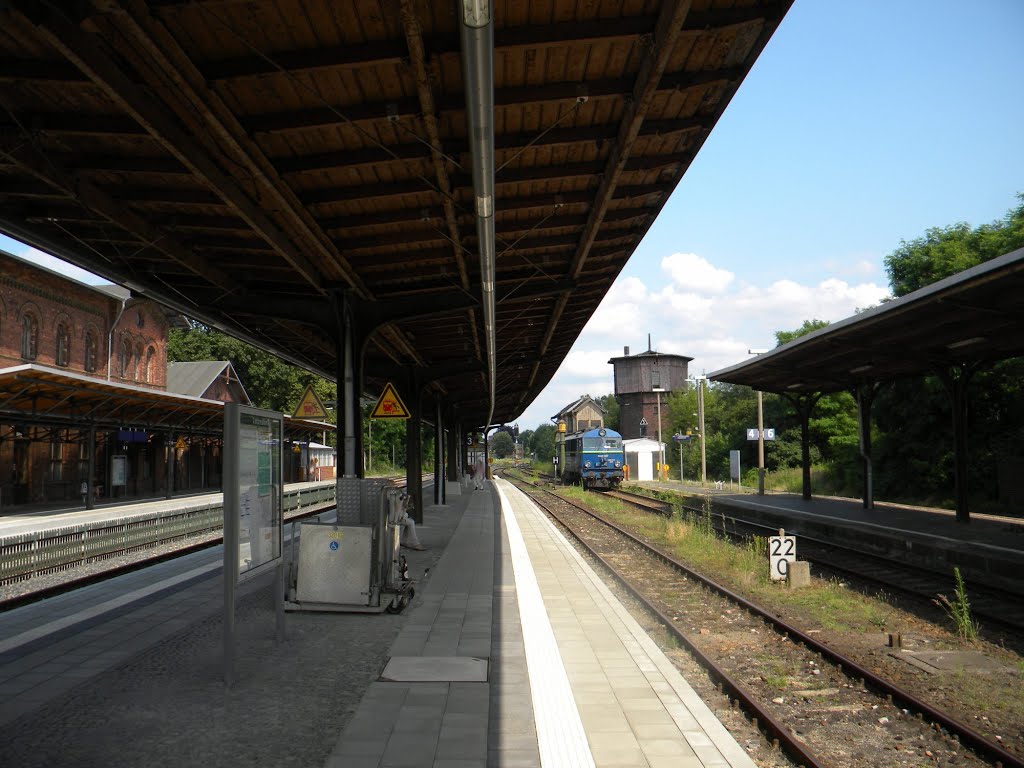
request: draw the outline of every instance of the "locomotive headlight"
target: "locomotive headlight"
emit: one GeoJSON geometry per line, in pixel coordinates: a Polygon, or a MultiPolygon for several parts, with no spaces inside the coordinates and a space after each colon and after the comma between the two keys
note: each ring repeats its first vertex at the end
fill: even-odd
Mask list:
{"type": "Polygon", "coordinates": [[[591,467],[591,463],[588,459],[588,461],[584,462],[584,467],[589,468],[591,467]]]}

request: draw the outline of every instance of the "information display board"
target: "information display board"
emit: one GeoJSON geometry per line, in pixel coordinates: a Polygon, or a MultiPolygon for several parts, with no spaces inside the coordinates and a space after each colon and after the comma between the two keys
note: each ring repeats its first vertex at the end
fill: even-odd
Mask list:
{"type": "Polygon", "coordinates": [[[224,482],[225,504],[225,547],[230,546],[237,555],[234,571],[242,581],[265,570],[275,564],[282,556],[282,520],[283,498],[282,475],[283,417],[278,413],[230,403],[225,406],[225,467],[224,482]],[[229,515],[236,523],[229,525],[229,515]]]}
{"type": "Polygon", "coordinates": [[[126,486],[127,482],[127,455],[115,455],[111,457],[111,479],[110,483],[112,487],[117,487],[126,486]]]}
{"type": "Polygon", "coordinates": [[[282,482],[283,414],[226,402],[224,412],[223,496],[224,502],[224,677],[228,686],[234,682],[235,630],[235,596],[238,582],[275,569],[277,582],[275,594],[277,641],[284,640],[284,573],[282,553],[283,513],[283,486],[282,482]]]}

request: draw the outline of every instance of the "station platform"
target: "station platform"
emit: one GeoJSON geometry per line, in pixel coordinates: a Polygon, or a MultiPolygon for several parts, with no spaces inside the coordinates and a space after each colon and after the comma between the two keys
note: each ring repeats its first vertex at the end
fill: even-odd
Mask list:
{"type": "Polygon", "coordinates": [[[418,594],[402,615],[288,613],[285,641],[275,644],[270,580],[245,582],[239,598],[236,683],[228,689],[223,682],[220,550],[199,553],[6,613],[0,627],[0,741],[4,764],[21,766],[294,766],[438,768],[565,766],[634,766],[641,767],[753,766],[751,759],[580,556],[532,503],[501,479],[481,491],[449,494],[447,506],[426,508],[418,533],[426,551],[406,551],[418,594]]]}
{"type": "Polygon", "coordinates": [[[758,494],[706,489],[673,481],[648,481],[637,485],[675,491],[698,498],[708,497],[715,511],[732,509],[765,525],[785,529],[787,534],[804,535],[833,540],[922,566],[951,573],[954,566],[971,575],[1024,596],[1024,517],[1018,518],[972,513],[968,524],[957,522],[955,512],[950,510],[876,501],[873,509],[865,509],[860,499],[816,496],[807,501],[800,494],[776,493],[758,494]]]}

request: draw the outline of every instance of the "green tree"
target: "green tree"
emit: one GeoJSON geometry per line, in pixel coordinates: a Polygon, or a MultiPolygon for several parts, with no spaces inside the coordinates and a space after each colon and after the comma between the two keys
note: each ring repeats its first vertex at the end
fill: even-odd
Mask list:
{"type": "Polygon", "coordinates": [[[830,325],[827,321],[813,319],[804,321],[800,328],[792,331],[777,331],[775,335],[778,347],[793,340],[830,325]]]}
{"type": "MultiPolygon", "coordinates": [[[[312,383],[322,401],[336,400],[336,388],[331,382],[287,363],[265,351],[200,324],[186,330],[171,329],[168,340],[168,360],[174,362],[213,360],[226,360],[231,362],[254,406],[291,414],[307,384],[312,383]]],[[[332,411],[329,421],[336,424],[336,417],[332,411]]]]}
{"type": "Polygon", "coordinates": [[[532,438],[535,431],[527,429],[520,432],[519,439],[519,444],[523,446],[524,455],[525,459],[530,457],[532,438]]]}
{"type": "MultiPolygon", "coordinates": [[[[367,461],[367,474],[392,474],[406,467],[407,419],[372,419],[368,417],[376,403],[368,403],[362,406],[364,454],[367,461]]],[[[428,465],[423,465],[429,469],[428,465]]]]}
{"type": "MultiPolygon", "coordinates": [[[[882,498],[952,505],[954,452],[951,437],[951,404],[948,392],[935,376],[894,382],[879,391],[873,411],[877,432],[873,447],[876,493],[882,498]]],[[[1021,393],[1024,376],[1024,359],[1018,358],[997,362],[988,369],[978,371],[971,380],[969,401],[970,445],[968,471],[968,485],[973,509],[997,508],[1000,457],[1019,455],[1019,446],[1024,440],[1024,409],[1021,393]]],[[[1024,194],[1020,194],[1016,205],[1003,219],[974,228],[963,222],[927,230],[923,237],[904,242],[884,259],[893,294],[898,297],[1024,246],[1024,194]]]]}
{"type": "Polygon", "coordinates": [[[490,444],[490,451],[495,458],[507,458],[513,456],[514,452],[514,439],[505,431],[498,431],[491,437],[490,444]]]}
{"type": "Polygon", "coordinates": [[[617,431],[621,431],[619,428],[619,421],[620,405],[614,394],[608,394],[595,399],[605,410],[604,423],[605,427],[617,431]]]}
{"type": "Polygon", "coordinates": [[[542,424],[535,430],[531,436],[530,451],[538,461],[546,462],[550,462],[555,454],[555,427],[550,424],[542,424]]]}
{"type": "Polygon", "coordinates": [[[924,236],[910,241],[902,241],[899,247],[884,259],[893,295],[899,297],[937,281],[1024,246],[1024,194],[1019,194],[1017,207],[1010,210],[1003,219],[972,229],[965,221],[948,226],[928,229],[924,236]]]}

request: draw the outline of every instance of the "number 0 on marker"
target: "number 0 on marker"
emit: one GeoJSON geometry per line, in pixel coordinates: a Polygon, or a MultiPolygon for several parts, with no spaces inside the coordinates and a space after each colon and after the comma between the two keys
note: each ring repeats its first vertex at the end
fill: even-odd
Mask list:
{"type": "Polygon", "coordinates": [[[795,536],[769,536],[770,579],[775,580],[786,580],[790,563],[796,561],[796,547],[795,536]]]}

